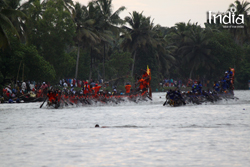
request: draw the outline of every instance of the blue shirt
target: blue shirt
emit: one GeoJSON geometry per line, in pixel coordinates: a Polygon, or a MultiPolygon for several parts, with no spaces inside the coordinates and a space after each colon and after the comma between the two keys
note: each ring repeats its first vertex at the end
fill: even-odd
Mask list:
{"type": "Polygon", "coordinates": [[[228,75],[231,76],[233,75],[233,72],[232,71],[228,71],[228,75]]]}
{"type": "Polygon", "coordinates": [[[172,92],[168,92],[167,95],[167,97],[168,95],[170,99],[174,99],[175,94],[173,90],[172,92]]]}
{"type": "Polygon", "coordinates": [[[192,86],[192,90],[195,94],[198,90],[198,86],[199,85],[195,84],[193,85],[192,86]]]}
{"type": "Polygon", "coordinates": [[[219,92],[218,91],[220,90],[219,85],[217,82],[214,86],[215,91],[219,92]]]}
{"type": "Polygon", "coordinates": [[[197,90],[198,92],[202,92],[202,85],[200,83],[197,88],[197,90]]]}
{"type": "Polygon", "coordinates": [[[222,80],[222,87],[223,89],[227,89],[228,86],[226,80],[224,80],[226,79],[222,80]]]}

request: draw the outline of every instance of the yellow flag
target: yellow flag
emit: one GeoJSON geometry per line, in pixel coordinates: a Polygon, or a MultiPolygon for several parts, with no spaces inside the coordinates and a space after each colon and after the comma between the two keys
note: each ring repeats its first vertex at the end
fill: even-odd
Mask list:
{"type": "Polygon", "coordinates": [[[147,74],[150,75],[150,70],[147,64],[147,74]]]}

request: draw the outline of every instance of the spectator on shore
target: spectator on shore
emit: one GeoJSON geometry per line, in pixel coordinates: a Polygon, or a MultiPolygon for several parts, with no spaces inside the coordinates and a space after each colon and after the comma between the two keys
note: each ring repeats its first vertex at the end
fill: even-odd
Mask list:
{"type": "Polygon", "coordinates": [[[44,81],[41,87],[39,88],[44,89],[48,88],[48,86],[44,81]]]}
{"type": "Polygon", "coordinates": [[[95,87],[95,83],[96,84],[94,80],[93,80],[90,85],[93,87],[95,87]]]}
{"type": "Polygon", "coordinates": [[[63,86],[63,83],[61,79],[59,82],[60,86],[63,86]]]}
{"type": "Polygon", "coordinates": [[[13,102],[12,97],[10,97],[8,101],[8,103],[14,103],[14,100],[13,102]]]}
{"type": "Polygon", "coordinates": [[[27,81],[26,83],[27,91],[28,93],[31,89],[30,88],[30,81],[27,81]]]}
{"type": "Polygon", "coordinates": [[[64,81],[63,87],[66,88],[68,87],[68,84],[65,82],[64,81]]]}
{"type": "Polygon", "coordinates": [[[23,82],[21,86],[23,94],[24,93],[26,93],[26,91],[27,87],[25,82],[23,82]]]}

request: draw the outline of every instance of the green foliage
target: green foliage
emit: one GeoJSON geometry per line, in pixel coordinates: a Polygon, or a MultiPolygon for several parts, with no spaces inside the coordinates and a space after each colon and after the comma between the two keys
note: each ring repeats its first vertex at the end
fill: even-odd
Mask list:
{"type": "Polygon", "coordinates": [[[155,56],[151,56],[155,54],[155,51],[153,47],[148,46],[146,50],[142,49],[139,49],[138,54],[137,52],[137,57],[135,67],[135,73],[140,76],[142,76],[141,69],[144,70],[148,69],[147,68],[148,65],[151,71],[151,87],[154,89],[158,87],[159,83],[162,78],[161,79],[160,73],[158,68],[158,64],[157,60],[155,56]]]}
{"type": "Polygon", "coordinates": [[[210,77],[215,79],[218,80],[220,76],[221,77],[222,77],[224,72],[230,67],[232,68],[235,67],[237,68],[242,57],[243,53],[243,52],[242,48],[237,45],[233,40],[231,37],[231,36],[228,31],[221,31],[215,33],[210,41],[209,45],[211,49],[211,54],[212,54],[217,57],[218,61],[213,61],[214,66],[215,64],[216,69],[214,69],[218,72],[212,72],[212,74],[210,77]]]}
{"type": "Polygon", "coordinates": [[[231,6],[237,7],[237,14],[244,14],[245,20],[245,24],[243,29],[224,29],[220,26],[206,24],[204,29],[196,23],[178,23],[173,27],[168,28],[157,25],[155,27],[151,18],[145,16],[141,13],[135,11],[125,18],[127,26],[122,26],[125,22],[118,16],[125,9],[124,5],[114,12],[112,10],[112,0],[103,0],[91,1],[85,6],[78,3],[74,5],[72,0],[48,0],[44,1],[36,0],[25,1],[20,7],[20,0],[9,1],[3,0],[0,3],[0,48],[4,48],[0,53],[0,83],[3,84],[10,79],[15,80],[20,66],[19,81],[22,76],[24,67],[24,80],[49,81],[56,81],[60,78],[74,78],[76,69],[76,64],[79,64],[77,78],[84,80],[102,78],[106,81],[121,77],[125,75],[132,74],[129,78],[123,78],[112,81],[110,86],[114,85],[122,89],[126,81],[135,82],[134,72],[140,75],[141,69],[146,70],[147,64],[151,70],[152,74],[151,86],[154,90],[159,87],[159,83],[163,78],[186,79],[191,76],[193,80],[203,78],[211,80],[218,80],[230,66],[235,68],[236,74],[235,73],[236,88],[247,88],[247,83],[250,73],[250,28],[249,3],[245,1],[236,1],[231,6]]]}
{"type": "Polygon", "coordinates": [[[237,41],[235,41],[231,32],[226,29],[221,29],[218,27],[207,25],[206,24],[206,28],[202,28],[196,24],[192,24],[188,22],[189,23],[179,23],[173,28],[168,31],[161,30],[162,32],[166,32],[166,38],[168,39],[170,47],[172,45],[177,48],[171,51],[176,59],[176,63],[173,63],[171,68],[170,75],[176,78],[181,78],[186,79],[188,75],[194,74],[192,79],[199,79],[218,80],[223,77],[224,73],[229,67],[234,68],[236,72],[235,77],[236,82],[235,86],[238,88],[244,88],[244,85],[238,84],[239,80],[243,81],[242,78],[245,78],[244,83],[245,85],[246,83],[247,68],[241,68],[249,64],[245,62],[247,53],[245,52],[243,47],[239,45],[237,41]],[[240,77],[238,74],[240,71],[240,77]]]}
{"type": "Polygon", "coordinates": [[[17,18],[22,16],[26,16],[20,11],[15,9],[11,9],[10,2],[11,1],[1,0],[0,3],[0,49],[3,49],[10,45],[10,41],[8,35],[9,34],[14,35],[18,37],[19,37],[19,34],[14,26],[12,20],[11,22],[11,17],[15,17],[17,18]]]}
{"type": "Polygon", "coordinates": [[[113,77],[111,76],[119,77],[127,75],[129,75],[130,69],[131,63],[132,65],[133,59],[131,58],[131,54],[129,52],[125,52],[119,53],[120,52],[115,52],[110,56],[110,60],[105,64],[107,64],[107,68],[109,68],[109,78],[113,77]]]}
{"type": "Polygon", "coordinates": [[[30,46],[20,43],[20,42],[17,38],[13,37],[11,39],[11,49],[5,49],[4,51],[0,51],[0,71],[1,71],[0,75],[2,76],[1,83],[2,85],[5,84],[6,80],[10,79],[14,79],[15,80],[18,74],[19,65],[20,67],[19,76],[18,80],[22,80],[22,75],[24,71],[24,80],[46,81],[55,79],[56,74],[54,69],[44,58],[39,55],[37,51],[35,46],[30,46]]]}
{"type": "Polygon", "coordinates": [[[57,79],[61,78],[66,75],[68,75],[68,71],[73,68],[75,64],[74,59],[67,51],[69,45],[73,45],[73,39],[75,28],[73,21],[69,12],[64,10],[64,4],[62,0],[55,1],[49,0],[46,4],[46,9],[44,12],[41,19],[33,21],[37,22],[39,32],[34,31],[34,32],[30,34],[30,43],[34,43],[43,57],[55,68],[56,74],[57,79]]]}
{"type": "Polygon", "coordinates": [[[239,69],[238,67],[236,73],[237,75],[237,85],[236,83],[237,87],[235,88],[248,89],[248,82],[250,79],[250,45],[246,45],[245,47],[244,45],[244,54],[245,52],[244,56],[239,64],[240,64],[239,69]]]}
{"type": "MultiPolygon", "coordinates": [[[[90,66],[90,58],[89,53],[83,50],[81,50],[79,60],[79,67],[78,78],[83,80],[87,80],[89,76],[90,66]]],[[[73,72],[70,76],[69,74],[69,77],[72,76],[70,77],[74,76],[75,70],[75,68],[74,69],[73,67],[73,72]]],[[[74,56],[75,54],[75,59],[76,61],[76,56],[77,54],[75,51],[74,56]]],[[[74,63],[74,68],[75,66],[75,65],[74,63]]],[[[73,62],[75,63],[76,63],[77,62],[73,62]]]]}

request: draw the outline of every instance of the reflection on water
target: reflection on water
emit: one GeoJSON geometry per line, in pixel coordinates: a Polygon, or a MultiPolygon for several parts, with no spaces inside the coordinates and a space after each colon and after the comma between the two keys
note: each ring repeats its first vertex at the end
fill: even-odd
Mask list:
{"type": "Polygon", "coordinates": [[[229,100],[211,104],[195,105],[176,107],[163,107],[165,93],[153,93],[153,102],[137,104],[130,103],[120,104],[117,106],[103,106],[71,107],[57,110],[55,109],[39,108],[40,103],[24,104],[0,104],[0,158],[1,166],[96,166],[208,166],[223,166],[227,167],[236,166],[249,166],[250,158],[250,91],[236,91],[235,96],[239,97],[239,100],[229,100]],[[100,128],[95,128],[96,123],[100,125],[100,128]]]}

